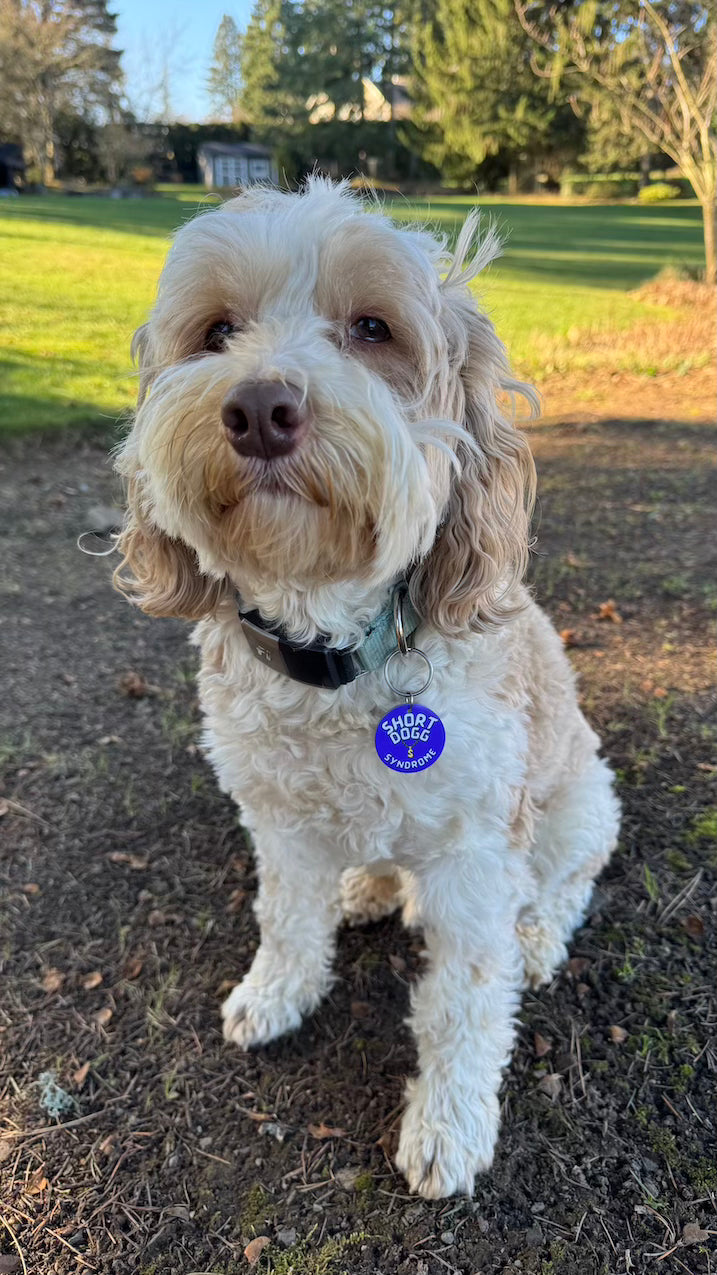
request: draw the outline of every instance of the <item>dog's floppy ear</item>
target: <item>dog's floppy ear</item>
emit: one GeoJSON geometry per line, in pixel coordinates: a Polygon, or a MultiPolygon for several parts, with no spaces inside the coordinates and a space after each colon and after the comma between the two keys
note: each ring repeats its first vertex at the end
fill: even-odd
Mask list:
{"type": "MultiPolygon", "coordinates": [[[[472,446],[460,439],[456,447],[459,472],[453,475],[450,496],[434,546],[412,576],[411,593],[418,612],[444,635],[455,636],[509,619],[516,612],[514,589],[526,569],[529,547],[529,522],[535,491],[535,468],[526,438],[501,411],[498,394],[514,404],[516,394],[523,394],[535,408],[537,400],[532,391],[510,378],[504,351],[489,319],[478,311],[465,283],[460,260],[444,281],[444,321],[449,343],[460,368],[454,399],[455,415],[472,439],[472,446]]],[[[486,247],[489,254],[497,250],[491,241],[486,247]]],[[[480,263],[470,268],[470,276],[479,268],[480,263]]]]}
{"type": "Polygon", "coordinates": [[[126,523],[116,543],[123,560],[114,572],[113,581],[116,588],[149,615],[197,620],[213,614],[227,590],[226,581],[211,578],[200,570],[195,552],[180,540],[171,537],[154,525],[144,508],[137,478],[130,478],[128,485],[128,506],[126,523]]]}
{"type": "Polygon", "coordinates": [[[147,393],[155,374],[152,367],[151,341],[149,323],[145,323],[135,330],[130,347],[132,361],[137,364],[139,373],[139,381],[137,407],[141,407],[146,397],[147,393]]]}
{"type": "MultiPolygon", "coordinates": [[[[197,620],[213,613],[227,590],[226,581],[210,578],[200,570],[196,553],[181,540],[170,537],[154,523],[136,471],[136,463],[125,447],[118,460],[118,467],[127,477],[127,513],[124,527],[118,538],[116,546],[123,558],[113,575],[114,587],[149,615],[197,620]]],[[[139,364],[138,412],[142,407],[155,374],[149,323],[136,329],[131,346],[132,358],[139,364]]]]}

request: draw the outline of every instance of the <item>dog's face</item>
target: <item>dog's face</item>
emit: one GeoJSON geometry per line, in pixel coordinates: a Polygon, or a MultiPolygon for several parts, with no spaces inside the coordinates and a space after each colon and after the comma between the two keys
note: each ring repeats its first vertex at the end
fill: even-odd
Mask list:
{"type": "MultiPolygon", "coordinates": [[[[257,188],[191,222],[178,233],[164,268],[152,317],[134,339],[140,362],[140,400],[134,426],[120,454],[119,467],[129,481],[129,520],[119,543],[135,579],[119,583],[150,613],[199,617],[212,611],[228,582],[256,591],[267,585],[303,590],[347,580],[386,585],[413,564],[413,586],[420,610],[449,632],[464,630],[477,618],[498,618],[501,591],[523,569],[527,538],[524,498],[532,467],[522,437],[499,415],[495,393],[505,381],[503,351],[488,320],[477,312],[456,264],[440,279],[447,258],[431,235],[394,227],[384,216],[366,214],[347,191],[315,178],[298,196],[257,188]]],[[[468,235],[456,256],[465,256],[468,235]]]]}

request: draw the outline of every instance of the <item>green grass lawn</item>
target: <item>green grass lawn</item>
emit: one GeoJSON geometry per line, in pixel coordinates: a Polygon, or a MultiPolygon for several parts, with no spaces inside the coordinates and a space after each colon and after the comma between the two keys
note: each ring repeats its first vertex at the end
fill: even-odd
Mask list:
{"type": "MultiPolygon", "coordinates": [[[[170,233],[198,211],[215,203],[215,197],[181,189],[140,200],[114,201],[100,196],[47,196],[0,200],[0,429],[9,432],[115,420],[133,401],[134,379],[128,352],[131,332],[147,315],[170,233]]],[[[669,321],[671,312],[647,306],[628,292],[674,261],[698,267],[703,257],[699,206],[683,202],[658,207],[530,204],[482,198],[486,213],[495,219],[505,235],[505,255],[476,286],[522,374],[538,378],[560,348],[573,349],[583,329],[622,331],[636,323],[669,321]]],[[[399,219],[427,223],[454,239],[473,198],[460,197],[395,201],[390,208],[399,219]]]]}

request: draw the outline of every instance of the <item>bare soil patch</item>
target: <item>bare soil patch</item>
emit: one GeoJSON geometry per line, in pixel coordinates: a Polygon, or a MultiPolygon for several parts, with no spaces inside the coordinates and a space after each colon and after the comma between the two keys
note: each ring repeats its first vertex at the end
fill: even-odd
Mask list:
{"type": "Polygon", "coordinates": [[[656,1269],[666,1275],[714,1271],[717,1246],[716,1007],[717,808],[711,631],[717,599],[714,569],[714,432],[677,416],[650,421],[633,409],[628,419],[540,425],[530,431],[540,473],[535,590],[563,632],[580,676],[584,704],[617,771],[625,810],[620,850],[601,879],[588,920],[573,942],[570,961],[549,989],[525,997],[518,1046],[503,1089],[504,1125],[493,1172],[478,1180],[474,1199],[429,1204],[410,1197],[391,1163],[404,1079],[416,1062],[404,1020],[421,947],[393,921],[341,935],[334,992],[300,1032],[252,1056],[222,1043],[217,1006],[226,987],[248,966],[256,941],[252,860],[231,804],[219,794],[198,749],[193,657],[184,625],[136,615],[109,587],[109,562],[82,557],[74,547],[92,506],[112,500],[113,484],[102,444],[79,439],[29,440],[5,449],[0,470],[3,695],[0,701],[0,1271],[161,1275],[251,1271],[246,1245],[260,1275],[498,1275],[604,1275],[656,1269]]]}

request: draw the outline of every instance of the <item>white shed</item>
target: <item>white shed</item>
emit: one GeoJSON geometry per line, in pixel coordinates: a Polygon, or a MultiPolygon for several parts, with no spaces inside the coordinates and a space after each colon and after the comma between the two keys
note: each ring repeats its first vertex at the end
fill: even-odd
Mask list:
{"type": "Polygon", "coordinates": [[[199,147],[197,154],[197,162],[203,184],[211,188],[233,188],[263,182],[277,183],[278,175],[269,148],[253,143],[238,143],[208,142],[199,147]]]}

